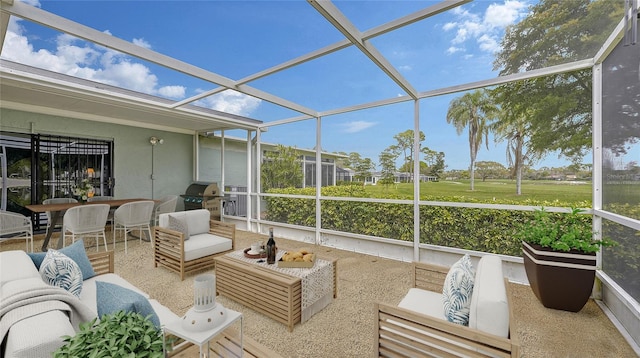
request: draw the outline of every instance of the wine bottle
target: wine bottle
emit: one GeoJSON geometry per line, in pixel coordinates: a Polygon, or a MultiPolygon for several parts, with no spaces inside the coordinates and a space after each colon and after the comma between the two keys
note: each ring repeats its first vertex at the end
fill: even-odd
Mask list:
{"type": "Polygon", "coordinates": [[[269,239],[268,239],[266,247],[267,261],[268,264],[273,264],[275,263],[276,253],[276,246],[273,235],[273,228],[269,228],[269,239]]]}

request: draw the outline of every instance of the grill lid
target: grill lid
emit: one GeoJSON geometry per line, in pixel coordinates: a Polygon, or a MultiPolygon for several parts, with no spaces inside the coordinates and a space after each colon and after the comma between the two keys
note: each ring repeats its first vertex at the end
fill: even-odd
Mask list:
{"type": "Polygon", "coordinates": [[[184,198],[191,197],[198,197],[200,198],[210,196],[216,196],[220,194],[218,188],[217,183],[211,183],[195,182],[191,184],[186,190],[184,195],[180,196],[184,198]]]}

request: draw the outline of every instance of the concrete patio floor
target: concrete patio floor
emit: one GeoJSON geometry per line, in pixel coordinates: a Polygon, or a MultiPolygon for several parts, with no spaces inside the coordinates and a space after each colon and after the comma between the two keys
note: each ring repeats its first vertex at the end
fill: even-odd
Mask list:
{"type": "MultiPolygon", "coordinates": [[[[338,298],[328,306],[305,323],[296,325],[293,332],[289,332],[285,326],[251,309],[222,296],[216,300],[226,307],[243,312],[244,318],[244,334],[285,357],[355,357],[372,356],[374,352],[374,321],[373,302],[397,304],[410,287],[410,264],[367,255],[277,238],[276,234],[276,241],[279,247],[287,249],[308,248],[320,255],[338,259],[338,298]]],[[[578,314],[544,308],[537,300],[528,286],[512,283],[511,288],[514,297],[518,339],[521,343],[521,357],[635,357],[639,355],[627,342],[597,303],[592,299],[578,314]]],[[[184,314],[193,304],[193,279],[197,274],[189,275],[181,282],[178,275],[163,268],[153,267],[151,243],[128,239],[128,254],[124,254],[124,243],[120,240],[116,246],[116,272],[179,315],[184,314]]],[[[236,249],[248,247],[254,241],[267,239],[261,235],[237,230],[236,249]]],[[[0,251],[17,249],[24,250],[24,240],[0,242],[0,251]]],[[[43,235],[35,235],[34,248],[39,250],[43,240],[43,235]]],[[[95,251],[95,242],[89,239],[84,241],[88,252],[95,251]]],[[[197,350],[188,350],[179,357],[198,356],[197,350]]],[[[57,243],[57,232],[51,242],[57,243]]],[[[112,250],[112,240],[107,240],[112,250]]]]}

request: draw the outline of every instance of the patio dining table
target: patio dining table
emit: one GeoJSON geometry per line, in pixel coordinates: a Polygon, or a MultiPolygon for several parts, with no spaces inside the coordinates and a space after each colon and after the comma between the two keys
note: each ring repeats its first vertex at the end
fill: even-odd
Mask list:
{"type": "MultiPolygon", "coordinates": [[[[51,212],[51,219],[54,223],[59,221],[62,212],[73,207],[83,205],[91,205],[92,203],[79,203],[67,203],[45,204],[36,204],[26,205],[26,208],[35,213],[51,212]]],[[[124,204],[137,201],[148,200],[152,199],[136,198],[132,198],[130,199],[118,199],[95,202],[92,204],[108,204],[113,208],[118,207],[124,204]]],[[[47,251],[47,247],[53,232],[53,230],[48,230],[42,246],[42,251],[47,251]]],[[[63,242],[63,236],[61,235],[58,241],[57,247],[58,249],[62,248],[63,242]]]]}

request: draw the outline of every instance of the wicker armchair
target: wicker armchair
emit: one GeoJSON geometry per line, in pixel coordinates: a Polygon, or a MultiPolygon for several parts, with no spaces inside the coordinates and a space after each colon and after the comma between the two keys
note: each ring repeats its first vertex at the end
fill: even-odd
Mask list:
{"type": "MultiPolygon", "coordinates": [[[[47,218],[47,225],[46,230],[48,235],[49,230],[55,230],[56,227],[62,227],[62,220],[67,210],[59,211],[57,218],[52,212],[48,211],[45,213],[47,218]]],[[[43,200],[43,205],[52,204],[73,203],[77,203],[77,200],[73,198],[51,198],[43,200]]]]}
{"type": "Polygon", "coordinates": [[[73,244],[76,237],[82,237],[91,236],[95,237],[96,243],[96,251],[99,251],[99,238],[102,237],[105,245],[105,250],[109,250],[106,239],[105,229],[107,218],[110,208],[109,204],[88,204],[73,207],[67,210],[64,216],[63,221],[62,235],[64,245],[67,236],[71,236],[73,244]]]}
{"type": "Polygon", "coordinates": [[[29,246],[32,253],[33,251],[33,240],[32,223],[30,218],[18,213],[4,211],[0,211],[0,241],[23,236],[26,240],[26,251],[29,251],[29,246]]]}
{"type": "Polygon", "coordinates": [[[153,212],[153,217],[154,221],[153,226],[157,226],[159,222],[159,215],[166,213],[174,212],[176,208],[178,196],[176,195],[169,195],[160,200],[160,202],[155,205],[153,212]]]}

